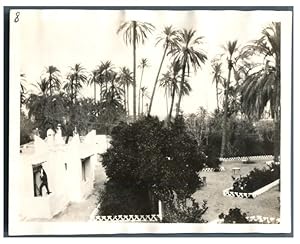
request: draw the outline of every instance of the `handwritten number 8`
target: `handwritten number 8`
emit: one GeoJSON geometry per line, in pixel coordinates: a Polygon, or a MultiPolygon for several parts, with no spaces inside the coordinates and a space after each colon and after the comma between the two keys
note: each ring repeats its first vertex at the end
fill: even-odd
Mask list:
{"type": "Polygon", "coordinates": [[[20,12],[16,12],[16,16],[14,20],[15,23],[16,21],[16,24],[19,20],[19,18],[20,12]]]}

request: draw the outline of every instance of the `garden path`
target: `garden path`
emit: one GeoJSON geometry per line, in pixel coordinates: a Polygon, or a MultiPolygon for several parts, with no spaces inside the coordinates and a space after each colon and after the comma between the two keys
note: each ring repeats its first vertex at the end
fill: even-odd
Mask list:
{"type": "Polygon", "coordinates": [[[104,169],[102,168],[100,163],[97,163],[96,167],[95,168],[95,178],[94,189],[90,196],[85,200],[81,202],[77,203],[70,203],[66,209],[64,211],[57,215],[53,217],[50,221],[65,222],[87,222],[89,219],[89,217],[92,212],[95,208],[98,203],[98,198],[99,194],[104,188],[104,183],[106,179],[103,171],[104,169]]]}

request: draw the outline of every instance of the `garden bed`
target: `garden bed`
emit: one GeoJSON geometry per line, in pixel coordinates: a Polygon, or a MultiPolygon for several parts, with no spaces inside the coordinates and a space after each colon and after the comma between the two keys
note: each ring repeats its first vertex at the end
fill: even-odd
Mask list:
{"type": "Polygon", "coordinates": [[[236,197],[242,198],[246,198],[253,199],[259,195],[267,191],[273,187],[279,184],[280,180],[281,179],[278,179],[265,186],[253,192],[249,193],[233,191],[233,187],[228,188],[224,190],[223,191],[223,196],[236,197]]]}

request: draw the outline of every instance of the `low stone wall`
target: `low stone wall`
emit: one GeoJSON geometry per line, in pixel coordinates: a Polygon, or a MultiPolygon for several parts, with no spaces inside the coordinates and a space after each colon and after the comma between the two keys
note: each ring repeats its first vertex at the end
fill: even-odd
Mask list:
{"type": "Polygon", "coordinates": [[[252,199],[263,193],[267,191],[273,187],[279,184],[280,179],[277,179],[269,184],[251,193],[247,193],[239,192],[229,191],[233,189],[232,187],[228,188],[224,190],[223,191],[223,196],[235,197],[244,198],[252,199]]]}

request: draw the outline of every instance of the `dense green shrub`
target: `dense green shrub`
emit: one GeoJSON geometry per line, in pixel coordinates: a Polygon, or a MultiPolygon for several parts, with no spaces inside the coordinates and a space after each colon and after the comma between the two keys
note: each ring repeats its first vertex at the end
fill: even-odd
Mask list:
{"type": "Polygon", "coordinates": [[[104,191],[101,195],[100,202],[101,202],[100,206],[100,210],[99,215],[110,215],[115,214],[113,215],[132,214],[153,214],[157,213],[157,206],[154,210],[151,203],[147,189],[145,187],[141,187],[129,182],[124,182],[124,184],[119,183],[112,180],[108,180],[110,181],[106,182],[104,191]]]}
{"type": "Polygon", "coordinates": [[[219,159],[219,158],[211,156],[207,158],[206,161],[206,167],[210,168],[214,168],[216,171],[217,172],[220,167],[221,162],[222,163],[219,159]]]}
{"type": "Polygon", "coordinates": [[[273,164],[267,168],[260,169],[254,168],[250,173],[245,176],[239,178],[234,181],[232,191],[239,192],[245,192],[249,193],[253,192],[266,185],[280,178],[280,165],[277,165],[273,164]]]}
{"type": "Polygon", "coordinates": [[[221,213],[219,216],[220,219],[224,220],[224,223],[229,223],[233,224],[238,223],[249,223],[249,222],[246,217],[247,217],[246,213],[242,213],[240,209],[239,208],[235,208],[233,209],[229,209],[229,210],[228,214],[221,213]]]}
{"type": "Polygon", "coordinates": [[[204,200],[202,206],[199,206],[199,203],[196,202],[194,198],[190,197],[190,198],[183,200],[185,201],[179,200],[173,201],[165,205],[164,210],[163,219],[162,221],[166,223],[206,223],[207,221],[202,218],[202,217],[207,210],[208,209],[206,200],[205,202],[204,200]]]}
{"type": "Polygon", "coordinates": [[[190,137],[186,130],[183,119],[179,117],[167,127],[163,121],[159,121],[157,117],[145,117],[131,124],[121,123],[112,130],[111,137],[111,147],[102,155],[103,159],[103,165],[105,168],[108,178],[117,184],[126,185],[134,185],[139,188],[147,189],[147,191],[151,192],[162,201],[172,199],[174,192],[181,199],[188,197],[195,192],[200,185],[199,177],[197,173],[203,168],[203,157],[200,153],[197,146],[197,142],[190,137]]]}

